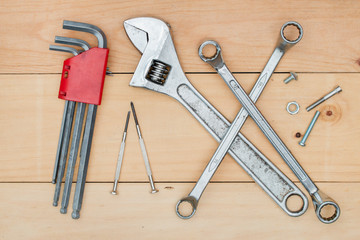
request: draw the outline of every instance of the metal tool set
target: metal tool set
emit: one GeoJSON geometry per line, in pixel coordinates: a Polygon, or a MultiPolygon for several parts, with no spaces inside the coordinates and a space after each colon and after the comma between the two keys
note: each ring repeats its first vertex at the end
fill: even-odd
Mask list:
{"type": "MultiPolygon", "coordinates": [[[[286,23],[281,27],[278,41],[268,61],[248,95],[223,61],[220,45],[214,41],[205,41],[199,48],[199,57],[214,68],[234,94],[243,107],[239,111],[231,123],[201,95],[188,80],[181,67],[171,36],[169,25],[161,20],[148,17],[142,17],[125,20],[124,27],[127,35],[132,43],[140,52],[142,56],[130,82],[130,86],[144,88],[167,95],[177,100],[191,113],[219,144],[217,148],[191,192],[176,204],[176,213],[180,218],[189,219],[195,214],[201,197],[227,152],[274,201],[284,212],[293,217],[301,216],[307,210],[309,203],[305,194],[240,132],[248,116],[252,118],[270,142],[306,189],[311,197],[318,219],[324,223],[333,223],[340,217],[340,209],[337,203],[321,191],[310,178],[278,135],[255,105],[280,61],[288,50],[297,44],[303,38],[303,29],[299,23],[291,21],[286,23]],[[289,198],[294,196],[300,198],[302,202],[301,208],[294,210],[290,209],[288,205],[289,198]],[[285,35],[285,29],[290,26],[294,27],[299,31],[296,40],[289,40],[285,35]],[[204,48],[209,45],[216,49],[216,53],[208,58],[203,52],[204,48]],[[189,203],[192,209],[191,213],[185,214],[181,211],[183,203],[189,203]],[[332,214],[325,216],[322,211],[325,206],[334,208],[332,214]]],[[[78,218],[82,200],[96,112],[96,105],[100,104],[101,98],[101,93],[84,99],[76,96],[83,87],[76,78],[87,80],[88,75],[75,69],[87,69],[78,64],[71,65],[71,59],[86,58],[86,53],[94,50],[85,41],[75,39],[56,37],[55,42],[70,45],[80,46],[85,52],[80,52],[72,48],[60,46],[50,46],[51,50],[70,52],[76,56],[65,61],[59,94],[59,98],[66,100],[57,153],[53,179],[56,184],[54,200],[54,206],[58,202],[62,178],[63,178],[71,135],[72,139],[67,169],[61,212],[66,213],[77,154],[81,136],[82,126],[86,104],[89,104],[80,154],[80,164],[74,202],[73,218],[78,218]],[[76,105],[77,106],[73,133],[71,133],[76,105]],[[76,83],[69,83],[70,78],[76,83]]],[[[155,187],[146,149],[133,103],[131,101],[131,107],[139,140],[140,146],[151,188],[151,194],[158,191],[155,187]]],[[[106,50],[106,39],[101,30],[94,26],[88,24],[64,21],[64,28],[93,33],[98,39],[101,50],[106,50]]],[[[115,175],[112,194],[116,194],[125,150],[125,144],[130,114],[130,110],[127,115],[115,175]]],[[[101,79],[101,92],[106,70],[106,63],[108,51],[103,51],[102,58],[93,63],[102,70],[101,74],[95,75],[101,79]]],[[[320,113],[318,110],[299,144],[303,147],[320,113]]],[[[342,90],[337,88],[307,108],[307,112],[342,90]]],[[[300,107],[296,101],[290,101],[285,109],[292,115],[299,113],[300,107]]],[[[285,84],[298,79],[298,74],[291,72],[289,77],[284,80],[285,84]]]]}
{"type": "Polygon", "coordinates": [[[80,153],[80,159],[74,196],[72,218],[76,219],[80,217],[80,213],[85,187],[85,183],[89,161],[96,116],[97,110],[97,106],[101,104],[102,94],[107,65],[109,51],[107,48],[107,42],[106,37],[102,30],[95,26],[90,24],[70,21],[63,21],[63,28],[71,30],[90,33],[97,37],[98,43],[98,47],[90,48],[89,44],[83,40],[61,37],[54,38],[56,43],[79,46],[84,50],[80,52],[73,48],[54,45],[50,45],[50,50],[55,50],[73,53],[74,57],[67,59],[64,61],[58,98],[65,100],[65,107],[61,127],[57,152],[52,181],[56,185],[55,190],[53,205],[57,207],[60,196],[61,187],[66,165],[67,167],[63,192],[60,212],[64,214],[67,212],[73,178],[81,137],[82,134],[82,139],[80,153]],[[84,117],[86,119],[84,129],[83,122],[84,117]],[[73,124],[75,111],[76,112],[75,121],[73,124]],[[70,146],[70,152],[68,156],[69,144],[70,146]],[[70,141],[72,135],[71,145],[70,141]]]}

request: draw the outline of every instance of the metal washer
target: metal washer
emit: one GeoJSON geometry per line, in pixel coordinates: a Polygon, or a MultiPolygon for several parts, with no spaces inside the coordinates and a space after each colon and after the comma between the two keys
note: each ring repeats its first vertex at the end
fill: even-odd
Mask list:
{"type": "Polygon", "coordinates": [[[291,101],[293,102],[289,102],[287,105],[286,109],[289,114],[294,115],[298,113],[300,109],[300,108],[299,104],[295,101],[291,101]],[[296,108],[294,109],[296,110],[291,111],[290,108],[293,104],[296,108]]]}

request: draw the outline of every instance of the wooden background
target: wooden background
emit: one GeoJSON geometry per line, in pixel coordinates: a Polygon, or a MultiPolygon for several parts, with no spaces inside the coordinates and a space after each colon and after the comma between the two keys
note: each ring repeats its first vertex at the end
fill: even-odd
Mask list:
{"type": "MultiPolygon", "coordinates": [[[[360,129],[359,125],[360,53],[360,1],[317,1],[196,1],[192,0],[172,1],[21,1],[1,1],[0,6],[0,193],[0,239],[150,239],[316,239],[359,239],[360,189],[360,129]],[[204,40],[211,39],[220,42],[227,64],[247,91],[250,90],[273,50],[282,24],[290,20],[298,21],[304,27],[304,37],[282,60],[257,105],[318,186],[339,203],[342,212],[339,220],[331,225],[324,225],[316,218],[312,204],[304,215],[298,218],[290,218],[275,204],[229,156],[225,158],[203,196],[195,216],[187,221],[178,218],[174,211],[176,202],[190,191],[218,145],[205,129],[176,101],[164,95],[127,86],[141,56],[128,39],[123,28],[123,20],[142,16],[158,17],[171,24],[173,39],[183,68],[191,82],[206,98],[231,121],[241,106],[219,76],[197,56],[197,49],[204,40]],[[54,185],[50,184],[64,102],[57,98],[62,62],[70,54],[51,52],[47,49],[57,35],[82,38],[94,44],[96,39],[90,35],[62,30],[63,19],[91,23],[100,27],[107,35],[110,51],[109,66],[115,76],[106,78],[102,105],[98,110],[83,206],[80,220],[72,220],[70,214],[62,215],[52,204],[54,185]],[[132,118],[130,122],[126,150],[117,197],[110,194],[124,123],[130,100],[135,103],[159,193],[151,196],[132,118]],[[338,85],[342,86],[343,92],[329,100],[318,108],[322,113],[305,147],[299,147],[295,133],[304,132],[314,113],[305,111],[305,107],[338,85]],[[286,103],[295,100],[302,106],[299,114],[292,116],[285,111],[286,103]],[[285,85],[282,81],[290,71],[299,72],[299,80],[285,85]],[[325,114],[330,110],[331,116],[325,114]]],[[[250,118],[241,131],[288,176],[302,188],[296,178],[250,118]]]]}

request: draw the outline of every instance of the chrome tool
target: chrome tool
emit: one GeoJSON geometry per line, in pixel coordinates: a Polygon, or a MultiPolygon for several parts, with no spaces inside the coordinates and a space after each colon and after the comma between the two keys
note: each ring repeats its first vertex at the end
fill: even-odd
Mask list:
{"type": "MultiPolygon", "coordinates": [[[[176,211],[179,217],[186,219],[192,217],[196,211],[198,203],[202,194],[216,171],[237,135],[247,118],[248,114],[243,107],[238,113],[209,162],[193,189],[187,197],[181,199],[176,206],[176,211]],[[187,202],[191,204],[192,207],[192,211],[190,215],[182,214],[179,207],[183,202],[187,202]]],[[[297,22],[288,22],[283,25],[281,29],[278,43],[273,53],[250,93],[250,98],[255,102],[257,101],[275,69],[285,52],[291,47],[301,40],[303,33],[302,27],[297,22]],[[287,40],[283,33],[285,28],[289,26],[294,26],[299,30],[298,37],[293,41],[287,40]]],[[[302,215],[306,210],[308,206],[308,201],[306,197],[303,193],[297,193],[291,192],[288,196],[297,195],[302,199],[303,203],[302,207],[295,211],[288,209],[286,203],[286,198],[283,203],[288,214],[293,217],[302,215]]],[[[205,46],[215,46],[217,52],[220,50],[214,41],[205,41],[199,48],[199,56],[203,61],[207,61],[208,58],[203,55],[203,50],[205,46]]]]}
{"type": "Polygon", "coordinates": [[[320,221],[324,223],[332,223],[336,221],[340,214],[340,209],[337,203],[332,199],[319,190],[315,184],[306,173],[305,171],[297,161],[290,151],[282,141],[267,121],[257,108],[254,103],[241,86],[235,79],[231,72],[226,65],[223,60],[220,47],[218,43],[212,41],[208,44],[213,44],[217,50],[215,55],[210,58],[203,58],[203,60],[212,66],[217,71],[248,113],[281,156],[290,168],[295,174],[308,192],[312,198],[316,214],[320,221]],[[334,210],[333,214],[330,216],[323,216],[320,211],[326,206],[332,206],[334,210]]]}
{"type": "MultiPolygon", "coordinates": [[[[136,48],[141,52],[142,56],[131,80],[130,86],[144,88],[168,95],[181,103],[219,143],[230,127],[230,122],[205,99],[192,85],[186,77],[179,62],[170,32],[169,25],[161,20],[155,18],[143,17],[126,20],[124,23],[124,27],[129,38],[136,48]]],[[[294,184],[268,159],[249,141],[241,134],[239,133],[230,147],[229,153],[234,159],[255,181],[285,212],[289,213],[286,206],[286,200],[294,193],[303,195],[300,189],[294,184]]],[[[274,66],[269,69],[270,72],[264,72],[260,75],[266,79],[274,66]]],[[[275,56],[279,57],[283,54],[280,52],[275,56]]]]}

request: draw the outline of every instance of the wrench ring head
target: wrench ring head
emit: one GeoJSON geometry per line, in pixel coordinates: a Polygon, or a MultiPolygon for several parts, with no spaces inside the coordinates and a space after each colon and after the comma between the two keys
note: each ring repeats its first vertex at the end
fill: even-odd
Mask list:
{"type": "Polygon", "coordinates": [[[293,102],[289,102],[287,105],[286,109],[289,114],[294,115],[298,113],[300,109],[300,108],[299,104],[295,101],[291,101],[293,102]],[[293,104],[295,106],[295,110],[291,111],[290,108],[293,104]]]}
{"type": "Polygon", "coordinates": [[[338,205],[334,202],[330,201],[326,201],[320,204],[320,205],[316,207],[316,214],[319,220],[324,223],[327,224],[333,223],[334,222],[339,218],[340,214],[340,209],[338,205]],[[329,205],[333,206],[335,209],[335,211],[333,215],[329,217],[324,217],[321,215],[321,211],[325,206],[329,206],[329,205]]]}
{"type": "Polygon", "coordinates": [[[281,28],[280,34],[282,39],[286,42],[292,44],[298,43],[301,39],[303,35],[303,29],[299,23],[292,21],[288,22],[286,22],[281,28]],[[299,30],[299,34],[297,38],[294,40],[290,40],[285,37],[284,30],[289,26],[294,26],[299,30]]]}
{"type": "Polygon", "coordinates": [[[205,62],[210,64],[210,65],[216,69],[217,69],[221,68],[224,64],[221,53],[221,48],[219,44],[216,41],[210,40],[204,42],[200,45],[198,53],[199,53],[199,57],[205,62]],[[216,52],[213,56],[209,57],[207,57],[203,55],[203,50],[207,45],[211,45],[215,46],[216,50],[216,52]]]}
{"type": "Polygon", "coordinates": [[[188,196],[178,201],[178,203],[176,205],[176,212],[179,217],[183,219],[189,219],[195,214],[197,207],[198,202],[195,198],[191,196],[188,196]],[[191,204],[192,208],[192,210],[191,214],[187,215],[182,215],[179,210],[180,205],[184,202],[187,202],[191,204]]]}
{"type": "Polygon", "coordinates": [[[286,211],[286,212],[289,216],[296,217],[303,215],[306,211],[308,207],[308,200],[305,196],[295,192],[296,193],[292,192],[290,193],[284,197],[285,201],[284,203],[284,207],[286,211]],[[288,205],[288,201],[292,196],[295,196],[300,197],[301,201],[302,199],[302,206],[297,210],[291,210],[288,205]]]}
{"type": "Polygon", "coordinates": [[[300,24],[294,21],[288,21],[290,22],[286,22],[282,27],[280,32],[282,40],[287,43],[290,44],[294,44],[298,43],[301,39],[303,35],[303,29],[300,24]],[[289,26],[294,26],[298,29],[299,33],[298,38],[294,40],[290,40],[285,37],[284,30],[289,26]]]}

